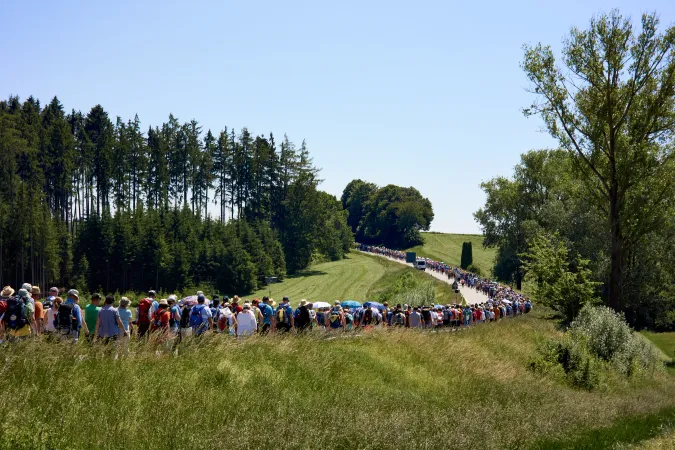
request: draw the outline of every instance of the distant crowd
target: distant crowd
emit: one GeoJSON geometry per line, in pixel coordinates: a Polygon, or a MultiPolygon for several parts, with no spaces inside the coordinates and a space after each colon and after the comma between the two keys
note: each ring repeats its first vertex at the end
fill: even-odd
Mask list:
{"type": "MultiPolygon", "coordinates": [[[[257,333],[305,331],[315,328],[338,331],[384,327],[420,328],[465,327],[478,323],[490,322],[527,313],[532,309],[531,301],[509,287],[442,262],[425,259],[428,268],[454,279],[453,288],[459,291],[459,285],[471,287],[485,294],[487,301],[474,305],[414,305],[367,302],[362,304],[356,301],[312,302],[302,299],[294,309],[287,296],[278,304],[269,297],[244,301],[237,296],[220,298],[215,295],[211,301],[200,290],[196,295],[179,300],[175,294],[159,299],[155,290],[150,290],[133,311],[129,299],[123,296],[117,305],[114,295],[93,294],[84,308],[80,308],[80,293],[73,288],[67,291],[52,287],[44,298],[39,287],[25,282],[17,292],[10,286],[5,286],[0,293],[0,339],[14,340],[45,334],[52,338],[77,342],[82,335],[90,341],[99,340],[105,342],[132,337],[143,338],[154,335],[158,340],[173,341],[189,336],[199,336],[205,333],[220,333],[236,336],[245,336],[257,333]]],[[[385,248],[361,245],[360,250],[403,260],[406,253],[385,248]]]]}

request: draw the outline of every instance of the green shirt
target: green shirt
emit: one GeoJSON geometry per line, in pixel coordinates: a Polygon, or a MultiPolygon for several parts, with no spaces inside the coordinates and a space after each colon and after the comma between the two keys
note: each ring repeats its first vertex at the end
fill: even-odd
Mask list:
{"type": "Polygon", "coordinates": [[[101,308],[92,304],[88,304],[85,308],[85,317],[84,319],[90,333],[94,333],[96,325],[99,312],[101,308]]]}

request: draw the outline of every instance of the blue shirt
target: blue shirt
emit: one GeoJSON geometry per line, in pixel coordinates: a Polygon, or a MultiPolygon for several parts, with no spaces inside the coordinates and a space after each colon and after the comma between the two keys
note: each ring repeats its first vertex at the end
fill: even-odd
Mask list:
{"type": "Polygon", "coordinates": [[[119,308],[118,311],[120,319],[121,320],[124,327],[125,331],[129,332],[129,326],[132,316],[132,311],[127,308],[119,308]]]}
{"type": "MultiPolygon", "coordinates": [[[[174,306],[170,308],[171,319],[174,319],[176,316],[181,317],[181,313],[180,308],[176,305],[174,305],[174,306]]],[[[180,324],[180,319],[176,320],[175,319],[175,323],[172,328],[178,328],[180,324]]]]}
{"type": "Polygon", "coordinates": [[[106,338],[120,335],[120,332],[117,320],[119,316],[118,310],[111,305],[105,305],[99,312],[98,317],[99,323],[98,336],[106,338]]]}
{"type": "Polygon", "coordinates": [[[82,321],[81,310],[78,304],[76,304],[74,300],[68,297],[65,303],[68,304],[72,304],[73,306],[73,315],[75,318],[77,322],[77,328],[78,330],[82,328],[82,321]]]}
{"type": "Polygon", "coordinates": [[[274,311],[272,307],[267,304],[263,303],[259,305],[259,308],[263,317],[263,324],[271,324],[271,320],[273,315],[274,315],[274,311]]]}

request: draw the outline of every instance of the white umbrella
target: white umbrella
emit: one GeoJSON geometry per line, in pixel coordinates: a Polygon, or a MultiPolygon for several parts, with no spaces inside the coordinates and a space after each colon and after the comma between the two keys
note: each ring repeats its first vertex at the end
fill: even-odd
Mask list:
{"type": "Polygon", "coordinates": [[[331,307],[331,305],[329,303],[325,302],[313,302],[312,307],[313,305],[313,309],[330,309],[331,307]]]}

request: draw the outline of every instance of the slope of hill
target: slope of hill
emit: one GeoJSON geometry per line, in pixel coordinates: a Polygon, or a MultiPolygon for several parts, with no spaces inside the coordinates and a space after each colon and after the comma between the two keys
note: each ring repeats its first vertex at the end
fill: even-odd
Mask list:
{"type": "Polygon", "coordinates": [[[379,330],[346,334],[314,332],[307,335],[267,336],[238,340],[223,335],[182,343],[177,354],[161,351],[162,345],[132,343],[128,351],[111,346],[63,345],[32,340],[0,348],[5,383],[0,384],[0,397],[15,400],[0,402],[0,448],[528,448],[592,448],[652,438],[670,417],[675,406],[675,383],[664,373],[649,379],[610,380],[605,389],[594,392],[573,389],[558,380],[534,374],[526,368],[540,341],[557,333],[554,324],[535,313],[461,331],[379,330]],[[106,424],[92,428],[91,420],[106,424]]]}
{"type": "MultiPolygon", "coordinates": [[[[271,297],[278,300],[284,296],[289,296],[293,305],[303,298],[312,301],[331,302],[336,299],[343,300],[351,299],[363,302],[369,300],[375,300],[377,296],[395,282],[403,273],[408,272],[418,279],[432,281],[436,284],[437,302],[446,304],[456,301],[458,297],[453,293],[451,287],[439,281],[428,275],[394,262],[388,261],[382,258],[357,252],[351,252],[346,259],[338,261],[318,264],[312,266],[307,270],[276,284],[271,285],[271,297]]],[[[270,294],[270,288],[265,288],[244,297],[248,299],[257,298],[270,294]]]]}
{"type": "Polygon", "coordinates": [[[451,234],[430,232],[422,234],[426,242],[422,246],[418,246],[408,249],[408,251],[414,251],[420,256],[427,257],[439,261],[443,261],[452,265],[459,265],[461,258],[462,242],[472,242],[472,247],[473,259],[474,265],[480,269],[484,275],[490,275],[493,266],[496,250],[492,248],[483,248],[482,241],[484,240],[482,235],[451,234]]]}

